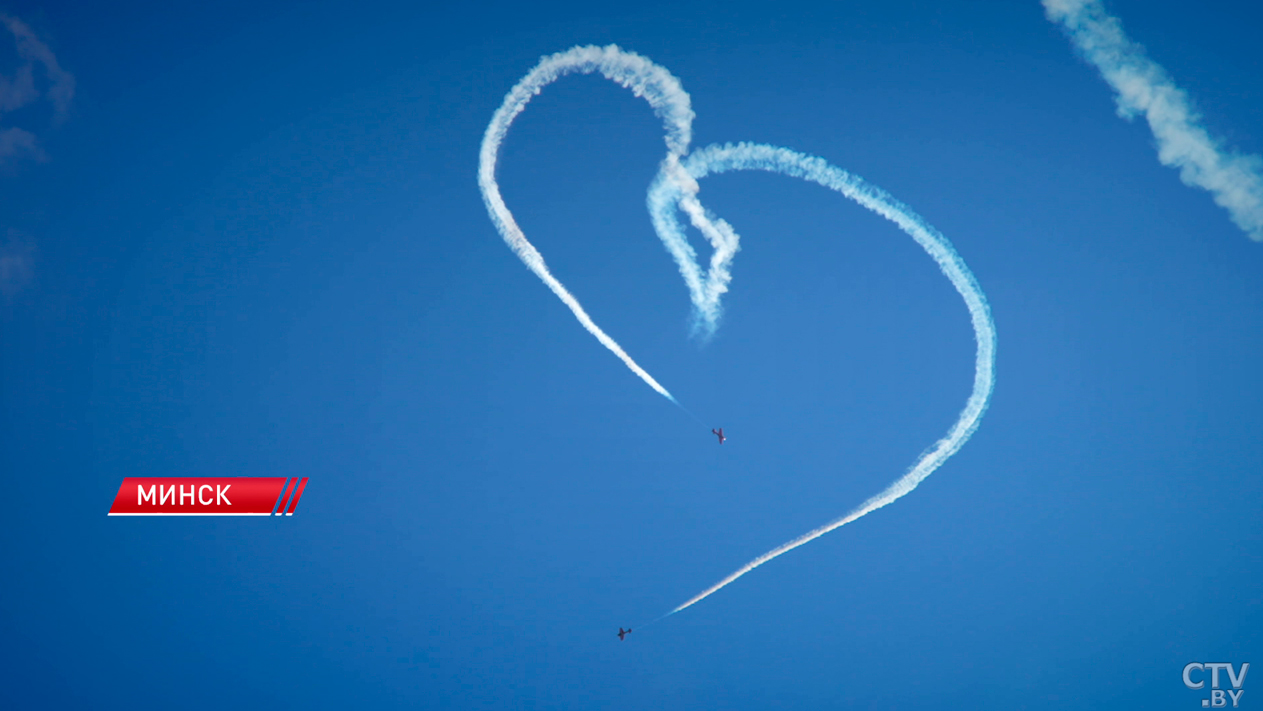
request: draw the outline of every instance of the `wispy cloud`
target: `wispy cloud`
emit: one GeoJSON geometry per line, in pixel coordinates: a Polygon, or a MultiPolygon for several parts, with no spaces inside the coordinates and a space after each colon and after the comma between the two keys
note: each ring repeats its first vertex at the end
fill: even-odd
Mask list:
{"type": "MultiPolygon", "coordinates": [[[[35,35],[28,25],[14,17],[0,14],[0,21],[13,37],[20,64],[8,75],[0,74],[0,116],[45,99],[51,104],[53,123],[59,123],[68,117],[75,90],[75,78],[62,68],[50,48],[35,35]]],[[[12,158],[24,155],[38,159],[45,157],[35,136],[30,130],[16,127],[0,129],[0,164],[12,158]]]]}
{"type": "Polygon", "coordinates": [[[1156,141],[1160,163],[1179,169],[1183,183],[1210,191],[1216,203],[1227,210],[1234,223],[1256,241],[1263,241],[1263,160],[1258,156],[1241,154],[1225,149],[1220,141],[1209,134],[1185,92],[1176,85],[1163,68],[1148,57],[1143,46],[1131,40],[1124,32],[1120,21],[1107,13],[1099,0],[1042,0],[1049,19],[1062,25],[1083,57],[1095,66],[1114,90],[1120,116],[1129,119],[1144,114],[1156,141]]]}
{"type": "Polygon", "coordinates": [[[26,154],[42,161],[44,155],[35,136],[30,132],[19,128],[14,127],[0,130],[0,164],[9,157],[26,154]]]}
{"type": "Polygon", "coordinates": [[[12,111],[33,102],[40,94],[35,90],[33,67],[30,63],[17,68],[13,76],[0,75],[0,113],[12,111]]]}
{"type": "MultiPolygon", "coordinates": [[[[53,103],[56,117],[60,120],[66,118],[75,90],[75,78],[62,68],[55,56],[48,46],[37,38],[28,26],[20,20],[7,15],[0,15],[0,21],[7,27],[14,37],[18,54],[24,63],[17,71],[17,80],[26,82],[28,90],[33,91],[33,69],[35,64],[41,65],[50,84],[44,95],[53,103]]],[[[27,99],[32,100],[38,97],[38,92],[27,99]]]]}
{"type": "Polygon", "coordinates": [[[11,296],[31,283],[34,273],[35,244],[31,239],[15,230],[9,229],[5,240],[0,243],[0,294],[11,296]]]}
{"type": "MultiPolygon", "coordinates": [[[[0,13],[0,21],[13,38],[19,63],[9,74],[0,73],[0,117],[44,100],[51,104],[52,122],[59,123],[68,117],[75,90],[75,78],[62,68],[51,49],[37,37],[27,24],[14,17],[0,13]]],[[[0,295],[10,297],[30,284],[34,278],[36,244],[31,238],[9,227],[5,238],[0,243],[0,295]]],[[[25,127],[0,125],[0,166],[21,158],[45,160],[46,156],[35,133],[25,127]]]]}

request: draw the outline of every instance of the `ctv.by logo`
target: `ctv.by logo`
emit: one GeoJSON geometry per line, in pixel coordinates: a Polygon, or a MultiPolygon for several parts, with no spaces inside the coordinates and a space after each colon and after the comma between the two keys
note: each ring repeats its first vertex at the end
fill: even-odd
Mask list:
{"type": "Polygon", "coordinates": [[[1241,688],[1243,684],[1250,665],[1249,663],[1242,664],[1238,675],[1231,663],[1203,663],[1193,662],[1186,665],[1183,670],[1183,681],[1186,687],[1193,690],[1202,689],[1205,685],[1205,673],[1210,672],[1211,696],[1201,701],[1202,708],[1216,708],[1225,707],[1229,698],[1234,708],[1238,707],[1240,699],[1244,692],[1241,688]],[[1233,690],[1220,690],[1220,670],[1225,670],[1233,690]],[[1191,676],[1199,671],[1201,679],[1195,682],[1191,676]]]}

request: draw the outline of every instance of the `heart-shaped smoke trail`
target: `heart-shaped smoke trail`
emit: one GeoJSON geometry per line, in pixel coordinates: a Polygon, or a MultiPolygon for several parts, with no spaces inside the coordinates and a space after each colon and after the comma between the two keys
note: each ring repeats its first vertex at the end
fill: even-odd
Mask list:
{"type": "Polygon", "coordinates": [[[776,147],[753,144],[713,146],[688,154],[693,114],[688,94],[667,70],[638,55],[613,46],[586,46],[545,57],[508,95],[488,126],[481,148],[479,182],[492,221],[514,252],[572,311],[583,326],[656,391],[675,402],[674,398],[594,323],[571,293],[551,274],[538,251],[527,240],[504,203],[494,176],[498,151],[513,120],[544,86],[567,74],[600,72],[648,101],[665,125],[668,152],[650,189],[647,203],[655,229],[675,260],[691,294],[697,332],[705,338],[714,333],[721,315],[720,301],[731,279],[729,268],[740,238],[730,225],[712,214],[699,203],[697,180],[710,174],[736,170],[764,170],[799,178],[828,187],[893,222],[922,246],[960,293],[970,313],[977,344],[973,390],[957,420],[947,434],[924,453],[904,475],[850,513],[767,552],[666,614],[670,615],[693,605],[760,565],[890,503],[909,493],[964,445],[977,428],[994,387],[995,329],[986,300],[974,277],[948,240],[909,208],[881,190],[819,158],[776,147]],[[684,212],[715,249],[704,277],[675,211],[684,212]]]}

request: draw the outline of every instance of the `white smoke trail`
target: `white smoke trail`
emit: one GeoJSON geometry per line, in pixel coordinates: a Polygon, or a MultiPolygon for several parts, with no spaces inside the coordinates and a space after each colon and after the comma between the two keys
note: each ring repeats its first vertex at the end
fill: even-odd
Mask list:
{"type": "MultiPolygon", "coordinates": [[[[694,179],[733,170],[760,170],[778,173],[814,182],[839,193],[891,221],[916,240],[935,261],[964,300],[970,314],[977,344],[973,390],[959,417],[947,434],[921,456],[908,472],[885,489],[845,516],[806,533],[754,559],[717,583],[672,610],[668,616],[693,605],[764,563],[895,501],[910,492],[964,445],[976,429],[987,407],[994,384],[996,333],[985,296],[968,268],[946,237],[930,226],[912,210],[883,191],[819,158],[772,146],[743,143],[710,146],[692,153],[682,165],[694,179]]],[[[656,180],[652,188],[651,206],[670,205],[673,198],[670,181],[656,180]]],[[[678,228],[672,217],[654,215],[672,229],[678,228]]]]}
{"type": "Polygon", "coordinates": [[[664,121],[669,152],[665,162],[678,163],[678,157],[686,151],[691,137],[692,112],[689,106],[689,98],[675,78],[664,69],[635,54],[623,52],[614,46],[602,48],[587,45],[546,57],[511,90],[487,127],[481,147],[478,179],[484,201],[494,224],[508,245],[519,257],[570,309],[583,326],[653,389],[674,402],[673,396],[627,354],[616,342],[597,326],[575,298],[550,272],[541,255],[527,239],[504,202],[495,178],[496,163],[500,147],[513,121],[534,95],[538,94],[544,86],[567,74],[600,72],[606,77],[630,89],[638,96],[645,98],[664,121]]]}
{"type": "Polygon", "coordinates": [[[1209,135],[1184,91],[1177,87],[1163,68],[1148,57],[1143,47],[1126,36],[1118,19],[1108,14],[1099,0],[1042,0],[1048,19],[1063,25],[1079,52],[1096,67],[1114,90],[1120,116],[1129,119],[1142,112],[1145,116],[1157,143],[1160,163],[1179,169],[1183,183],[1210,191],[1216,203],[1228,211],[1233,222],[1256,241],[1263,241],[1263,160],[1258,156],[1225,152],[1218,141],[1209,135]]]}
{"type": "Polygon", "coordinates": [[[660,174],[673,182],[680,207],[691,217],[692,223],[717,247],[709,273],[704,281],[696,262],[696,253],[681,232],[664,238],[664,244],[675,259],[692,297],[699,322],[706,324],[705,333],[712,334],[719,315],[718,301],[730,279],[727,269],[738,246],[731,230],[723,221],[712,222],[696,197],[698,186],[679,165],[680,158],[687,152],[691,137],[691,124],[694,117],[689,96],[670,72],[639,55],[611,45],[606,47],[583,46],[545,57],[509,93],[487,127],[481,147],[478,179],[484,201],[495,227],[520,259],[568,306],[582,325],[653,389],[674,402],[675,398],[594,322],[571,293],[551,273],[537,249],[526,238],[504,201],[495,178],[497,155],[510,126],[531,99],[547,85],[568,74],[598,72],[644,98],[664,122],[668,152],[661,165],[660,174]]]}
{"type": "Polygon", "coordinates": [[[763,563],[888,504],[911,491],[962,446],[974,432],[986,408],[992,390],[996,338],[987,303],[977,283],[949,241],[908,208],[884,192],[818,158],[775,147],[751,144],[712,146],[687,156],[694,114],[679,81],[665,69],[640,56],[612,45],[603,48],[587,45],[546,57],[512,89],[488,126],[480,153],[479,184],[493,223],[514,252],[569,307],[583,326],[657,392],[680,404],[591,320],[578,302],[548,270],[541,255],[526,238],[503,201],[494,175],[499,149],[514,119],[543,87],[567,74],[599,72],[645,98],[665,124],[668,152],[650,189],[647,202],[655,229],[678,266],[688,288],[694,309],[696,334],[708,339],[715,331],[722,313],[720,303],[731,279],[730,264],[740,245],[737,231],[700,205],[698,179],[710,174],[733,170],[766,170],[812,181],[838,192],[895,223],[924,247],[965,300],[972,318],[977,344],[974,389],[954,427],[918,460],[905,475],[851,513],[764,554],[710,588],[671,611],[669,615],[693,605],[763,563]],[[674,211],[683,211],[714,248],[705,277],[674,211]]]}

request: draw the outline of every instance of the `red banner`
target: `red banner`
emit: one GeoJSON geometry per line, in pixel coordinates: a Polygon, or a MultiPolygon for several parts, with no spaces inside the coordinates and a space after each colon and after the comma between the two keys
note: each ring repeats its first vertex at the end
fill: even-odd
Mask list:
{"type": "Polygon", "coordinates": [[[171,516],[190,515],[293,515],[307,483],[308,477],[171,477],[143,478],[129,477],[124,479],[108,515],[113,516],[132,516],[155,515],[171,516]]]}

